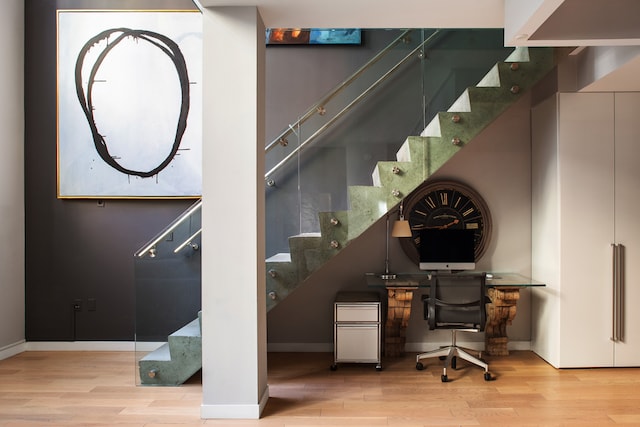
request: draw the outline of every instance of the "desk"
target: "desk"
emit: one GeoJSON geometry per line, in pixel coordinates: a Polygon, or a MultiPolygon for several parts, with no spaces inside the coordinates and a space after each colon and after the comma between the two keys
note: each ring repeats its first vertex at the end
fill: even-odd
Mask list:
{"type": "MultiPolygon", "coordinates": [[[[406,329],[409,320],[414,290],[421,288],[429,288],[434,275],[428,272],[395,274],[392,278],[384,278],[378,273],[366,273],[366,280],[369,287],[386,288],[388,302],[385,329],[385,356],[392,357],[400,356],[404,351],[406,340],[406,329]]],[[[491,302],[487,307],[487,323],[485,327],[485,351],[490,355],[508,355],[506,327],[511,324],[516,314],[516,305],[520,295],[520,289],[546,285],[527,277],[513,273],[492,273],[492,277],[487,277],[487,294],[491,302]]],[[[456,274],[465,274],[464,271],[456,274]]]]}

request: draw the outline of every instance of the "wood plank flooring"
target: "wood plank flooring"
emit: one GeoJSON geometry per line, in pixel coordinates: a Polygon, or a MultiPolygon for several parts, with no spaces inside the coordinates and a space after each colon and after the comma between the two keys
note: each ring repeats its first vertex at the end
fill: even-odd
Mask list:
{"type": "Polygon", "coordinates": [[[441,366],[438,360],[429,361],[425,371],[416,371],[414,354],[383,361],[383,371],[377,372],[373,365],[341,364],[335,372],[330,371],[332,353],[272,353],[268,355],[270,399],[260,420],[203,420],[199,419],[201,399],[201,379],[197,375],[181,387],[136,387],[134,352],[26,352],[0,362],[0,426],[102,426],[159,427],[208,425],[249,427],[372,426],[419,427],[426,426],[600,426],[617,425],[640,426],[640,368],[556,370],[531,352],[517,351],[508,356],[487,358],[496,381],[485,382],[480,369],[459,360],[457,370],[448,372],[451,383],[440,382],[441,366]]]}

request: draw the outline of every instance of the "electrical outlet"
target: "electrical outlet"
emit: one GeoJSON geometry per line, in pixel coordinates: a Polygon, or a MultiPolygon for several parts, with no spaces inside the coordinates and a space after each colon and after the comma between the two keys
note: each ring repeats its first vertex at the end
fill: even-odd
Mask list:
{"type": "Polygon", "coordinates": [[[74,311],[78,312],[82,311],[82,300],[80,299],[74,299],[73,302],[73,307],[74,311]]]}

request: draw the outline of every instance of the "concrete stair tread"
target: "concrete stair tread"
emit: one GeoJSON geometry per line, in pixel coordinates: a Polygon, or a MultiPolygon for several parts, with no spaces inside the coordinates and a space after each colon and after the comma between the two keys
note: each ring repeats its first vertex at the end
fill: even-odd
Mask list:
{"type": "Polygon", "coordinates": [[[289,253],[279,253],[270,257],[265,261],[268,263],[282,263],[286,262],[289,263],[291,262],[291,254],[289,253]]]}
{"type": "Polygon", "coordinates": [[[201,333],[200,320],[196,319],[169,335],[169,337],[201,337],[201,333]]]}
{"type": "Polygon", "coordinates": [[[164,343],[159,347],[155,350],[149,353],[139,360],[141,361],[171,361],[169,343],[164,343]]]}

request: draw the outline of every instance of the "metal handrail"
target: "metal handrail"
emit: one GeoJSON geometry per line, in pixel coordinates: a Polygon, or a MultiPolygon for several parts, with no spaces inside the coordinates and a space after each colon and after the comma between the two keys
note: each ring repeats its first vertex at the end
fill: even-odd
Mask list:
{"type": "Polygon", "coordinates": [[[201,208],[202,204],[202,200],[200,199],[195,203],[186,211],[153,239],[146,244],[138,251],[133,256],[140,258],[144,256],[160,242],[164,239],[181,224],[185,221],[190,218],[193,213],[197,210],[201,208]]]}
{"type": "MultiPolygon", "coordinates": [[[[309,143],[322,133],[358,103],[380,84],[384,81],[417,52],[421,49],[441,31],[436,29],[435,31],[373,83],[358,96],[298,146],[265,174],[265,181],[269,181],[269,177],[292,158],[309,143]]],[[[350,83],[378,60],[400,41],[404,40],[411,30],[408,30],[395,40],[344,82],[338,86],[326,97],[317,103],[293,125],[289,125],[289,129],[280,134],[276,139],[265,148],[265,154],[269,151],[304,122],[316,113],[319,109],[340,92],[350,83]]]]}
{"type": "Polygon", "coordinates": [[[265,154],[277,145],[280,145],[282,140],[286,139],[287,136],[290,135],[294,128],[298,127],[318,112],[318,109],[325,105],[347,86],[361,75],[365,71],[387,54],[390,50],[398,44],[405,41],[407,37],[412,30],[406,30],[391,43],[372,58],[364,65],[344,81],[337,86],[327,95],[316,103],[302,116],[293,124],[288,125],[288,127],[270,143],[265,148],[265,154]]]}
{"type": "Polygon", "coordinates": [[[189,246],[195,250],[199,249],[198,248],[198,245],[191,242],[202,232],[202,229],[200,228],[187,239],[177,247],[175,248],[173,252],[177,253],[184,248],[188,246],[189,246]]]}

